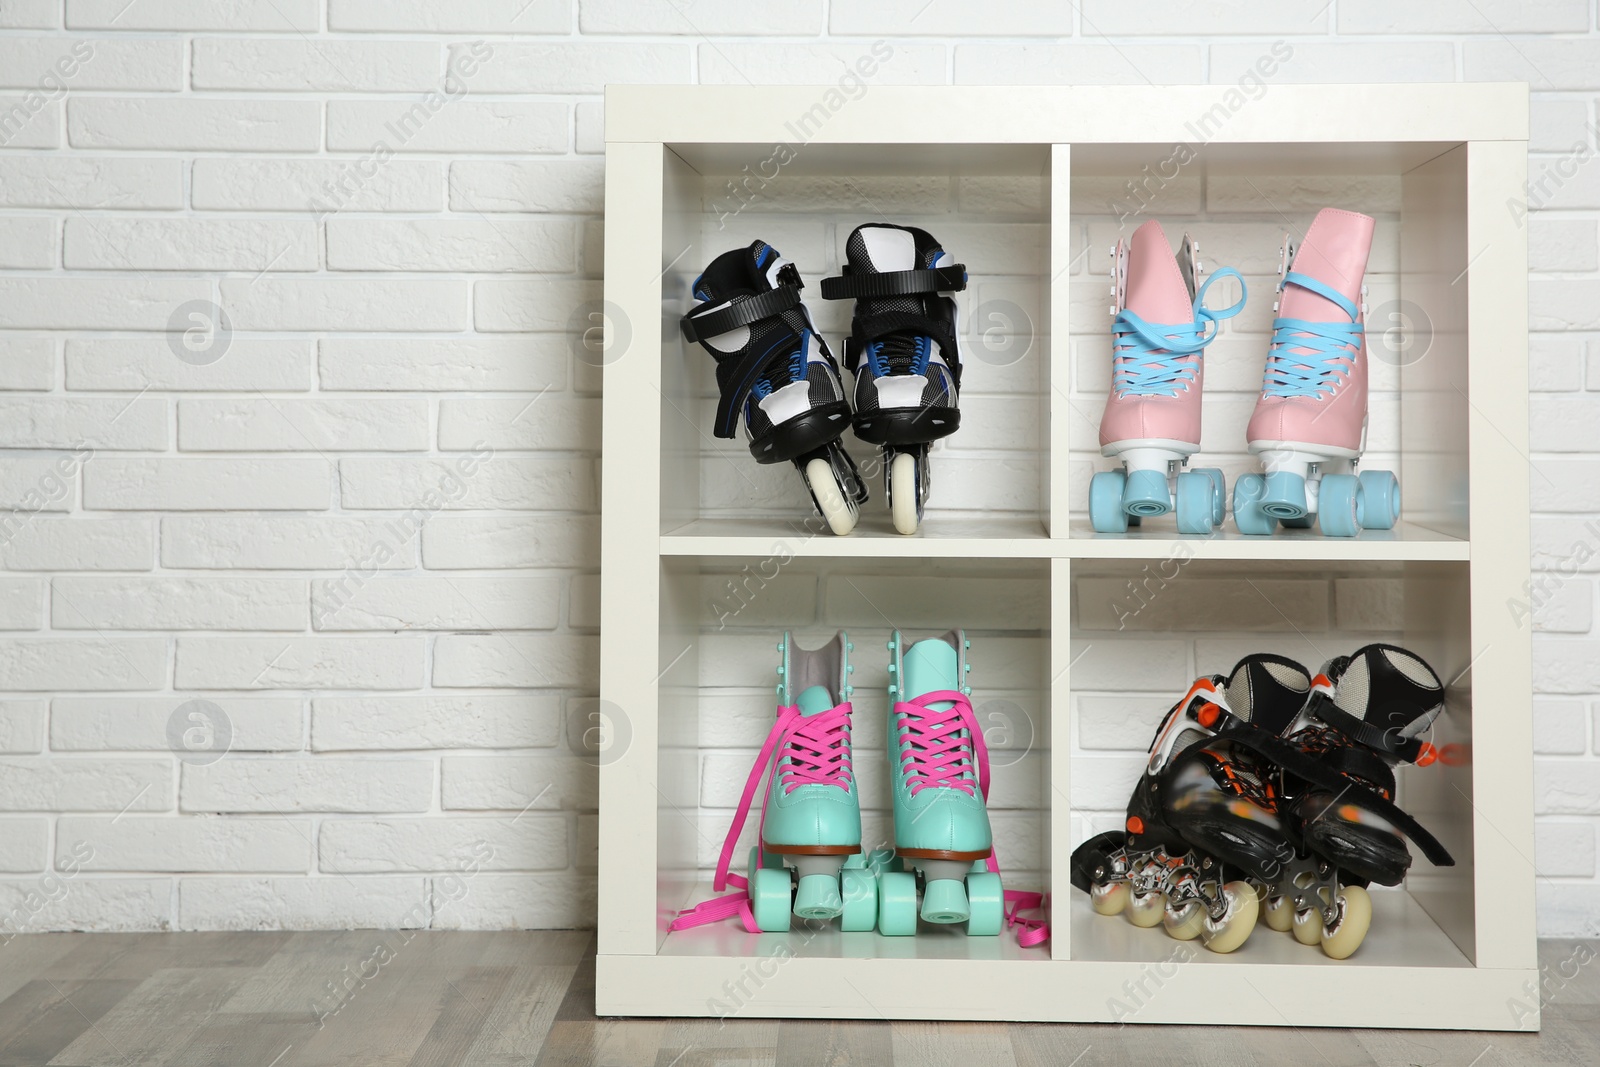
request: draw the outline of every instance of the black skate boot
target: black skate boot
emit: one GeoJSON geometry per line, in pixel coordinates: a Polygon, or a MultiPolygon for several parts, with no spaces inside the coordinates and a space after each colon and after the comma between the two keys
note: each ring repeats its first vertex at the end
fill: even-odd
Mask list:
{"type": "Polygon", "coordinates": [[[801,473],[816,508],[837,535],[853,530],[868,493],[855,465],[839,440],[850,423],[850,412],[833,355],[815,330],[800,294],[803,285],[796,267],[759,239],[746,248],[732,250],[717,257],[693,283],[693,294],[700,303],[680,320],[684,338],[701,344],[716,360],[720,397],[713,434],[719,438],[734,439],[742,415],[752,455],[761,463],[792,462],[801,473]]]}
{"type": "Polygon", "coordinates": [[[930,444],[959,428],[958,393],[961,375],[954,300],[948,294],[966,289],[966,267],[953,261],[930,234],[919,228],[876,223],[859,226],[848,237],[843,275],[822,281],[824,299],[855,298],[852,332],[845,345],[845,363],[855,377],[855,436],[883,448],[886,487],[895,528],[902,534],[916,533],[932,481],[927,460],[930,444]]]}

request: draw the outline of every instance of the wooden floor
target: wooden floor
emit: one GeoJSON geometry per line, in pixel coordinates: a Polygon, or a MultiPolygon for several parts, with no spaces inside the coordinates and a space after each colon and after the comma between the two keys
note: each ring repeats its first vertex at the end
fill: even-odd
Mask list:
{"type": "Polygon", "coordinates": [[[1542,1034],[1491,1033],[916,1023],[594,1019],[592,935],[588,932],[453,933],[356,931],[337,933],[53,934],[18,936],[0,946],[0,1065],[192,1065],[196,1067],[379,1067],[383,1065],[656,1065],[660,1067],[777,1064],[1090,1067],[1094,1065],[1461,1065],[1600,1064],[1600,942],[1543,942],[1540,951],[1547,982],[1542,1034]]]}

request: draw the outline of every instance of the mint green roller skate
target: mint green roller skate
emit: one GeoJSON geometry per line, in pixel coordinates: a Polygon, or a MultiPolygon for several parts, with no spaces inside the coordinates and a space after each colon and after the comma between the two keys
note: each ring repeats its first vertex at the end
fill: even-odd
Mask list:
{"type": "Polygon", "coordinates": [[[791,914],[805,920],[840,920],[845,931],[871,931],[877,918],[877,882],[863,861],[859,802],[851,755],[851,713],[848,653],[854,648],[842,630],[825,647],[813,651],[797,647],[787,631],[779,644],[778,716],[752,769],[720,857],[713,888],[720,892],[730,883],[746,892],[709,900],[677,916],[670,929],[685,929],[738,913],[750,932],[788,931],[791,914]],[[749,850],[745,877],[728,873],[731,859],[762,774],[768,774],[757,845],[749,850]]]}
{"type": "Polygon", "coordinates": [[[998,935],[1004,922],[1004,900],[1000,876],[992,859],[992,835],[986,808],[989,779],[986,745],[972,711],[966,651],[971,645],[961,630],[953,630],[938,638],[920,641],[903,650],[902,635],[896,630],[888,643],[891,703],[886,743],[894,806],[895,856],[886,865],[875,854],[871,864],[885,867],[879,879],[879,932],[888,935],[913,935],[917,928],[917,891],[921,886],[921,919],[934,924],[965,924],[968,935],[998,935]]]}

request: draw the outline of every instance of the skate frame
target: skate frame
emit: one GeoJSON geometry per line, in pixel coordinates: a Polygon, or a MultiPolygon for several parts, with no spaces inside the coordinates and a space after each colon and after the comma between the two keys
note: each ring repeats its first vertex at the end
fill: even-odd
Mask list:
{"type": "Polygon", "coordinates": [[[605,356],[573,372],[603,379],[605,474],[602,499],[599,748],[568,739],[600,772],[597,1009],[601,1015],[1060,1020],[1536,1030],[1530,646],[1524,602],[1529,573],[1526,234],[1506,205],[1526,195],[1527,86],[1475,84],[1280,86],[1240,104],[1235,86],[1012,88],[875,85],[854,99],[831,87],[626,86],[607,90],[605,356]],[[1434,871],[1420,855],[1402,887],[1374,891],[1372,934],[1351,959],[1335,961],[1263,926],[1227,957],[1100,915],[1068,883],[1068,856],[1079,841],[1116,825],[1159,717],[1201,672],[1227,670],[1244,651],[1279,651],[1310,666],[1375,639],[1412,647],[1449,683],[1447,708],[1430,740],[1452,756],[1429,768],[1401,768],[1399,803],[1447,844],[1458,866],[1434,871]],[[1111,378],[1104,251],[1150,215],[1206,244],[1208,267],[1234,266],[1248,278],[1250,302],[1207,353],[1203,466],[1256,470],[1241,435],[1265,357],[1280,241],[1329,203],[1376,215],[1368,348],[1395,327],[1427,346],[1374,360],[1368,466],[1398,471],[1405,506],[1397,529],[1329,539],[1313,529],[1243,538],[1231,521],[1209,538],[1180,537],[1170,520],[1096,536],[1082,511],[1097,457],[1095,421],[1111,378]],[[774,643],[786,628],[810,646],[847,627],[855,641],[856,760],[869,839],[884,832],[882,642],[892,627],[927,637],[954,625],[970,632],[974,709],[994,715],[992,820],[1007,887],[1052,893],[1052,940],[1042,948],[933,928],[901,939],[824,927],[750,936],[736,922],[666,933],[673,912],[703,898],[732,807],[727,780],[745,774],[772,715],[774,643]],[[872,495],[852,536],[825,533],[788,465],[757,466],[740,443],[711,440],[712,368],[676,334],[691,278],[715,253],[762,236],[799,265],[818,330],[842,338],[848,314],[816,298],[853,224],[875,217],[927,226],[972,273],[963,296],[963,428],[932,452],[936,488],[916,537],[891,532],[874,448],[845,437],[872,495]]]}

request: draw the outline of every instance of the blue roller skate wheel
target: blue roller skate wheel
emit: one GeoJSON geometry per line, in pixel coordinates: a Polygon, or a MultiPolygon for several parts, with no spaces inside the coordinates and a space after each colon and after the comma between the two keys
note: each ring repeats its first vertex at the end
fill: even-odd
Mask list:
{"type": "Polygon", "coordinates": [[[1192,472],[1210,477],[1214,484],[1214,490],[1212,512],[1212,527],[1220,527],[1224,521],[1226,510],[1226,485],[1224,473],[1219,468],[1199,468],[1192,472]]]}
{"type": "Polygon", "coordinates": [[[1400,486],[1393,472],[1385,470],[1362,471],[1359,477],[1360,490],[1357,502],[1357,519],[1363,529],[1392,529],[1398,520],[1401,510],[1400,486]]]}
{"type": "Polygon", "coordinates": [[[1208,474],[1201,472],[1186,472],[1178,475],[1176,497],[1176,521],[1178,532],[1186,535],[1205,536],[1211,534],[1213,527],[1213,498],[1215,494],[1215,484],[1208,474]]]}
{"type": "Polygon", "coordinates": [[[1260,503],[1264,488],[1264,479],[1260,474],[1250,473],[1240,477],[1235,485],[1233,497],[1233,508],[1235,523],[1241,534],[1252,535],[1269,535],[1275,532],[1278,520],[1261,509],[1260,503]]]}
{"type": "Polygon", "coordinates": [[[1305,479],[1300,475],[1284,471],[1278,471],[1265,474],[1265,488],[1259,506],[1269,515],[1279,520],[1303,517],[1307,512],[1305,479]]]}
{"type": "Polygon", "coordinates": [[[1091,522],[1097,533],[1123,533],[1128,529],[1128,517],[1122,506],[1122,499],[1125,479],[1121,471],[1096,473],[1092,478],[1089,499],[1089,509],[1091,522]]]}
{"type": "Polygon", "coordinates": [[[1172,510],[1172,497],[1164,472],[1149,470],[1137,470],[1128,473],[1122,496],[1122,507],[1125,513],[1131,516],[1150,517],[1160,516],[1172,510]]]}
{"type": "Polygon", "coordinates": [[[1326,475],[1322,477],[1319,499],[1319,520],[1322,533],[1327,536],[1352,537],[1359,533],[1358,508],[1360,487],[1357,477],[1350,475],[1326,475]]]}
{"type": "Polygon", "coordinates": [[[877,923],[878,904],[877,897],[877,880],[869,869],[848,867],[841,871],[840,883],[843,897],[843,909],[841,919],[842,929],[847,932],[872,931],[877,923]]]}

